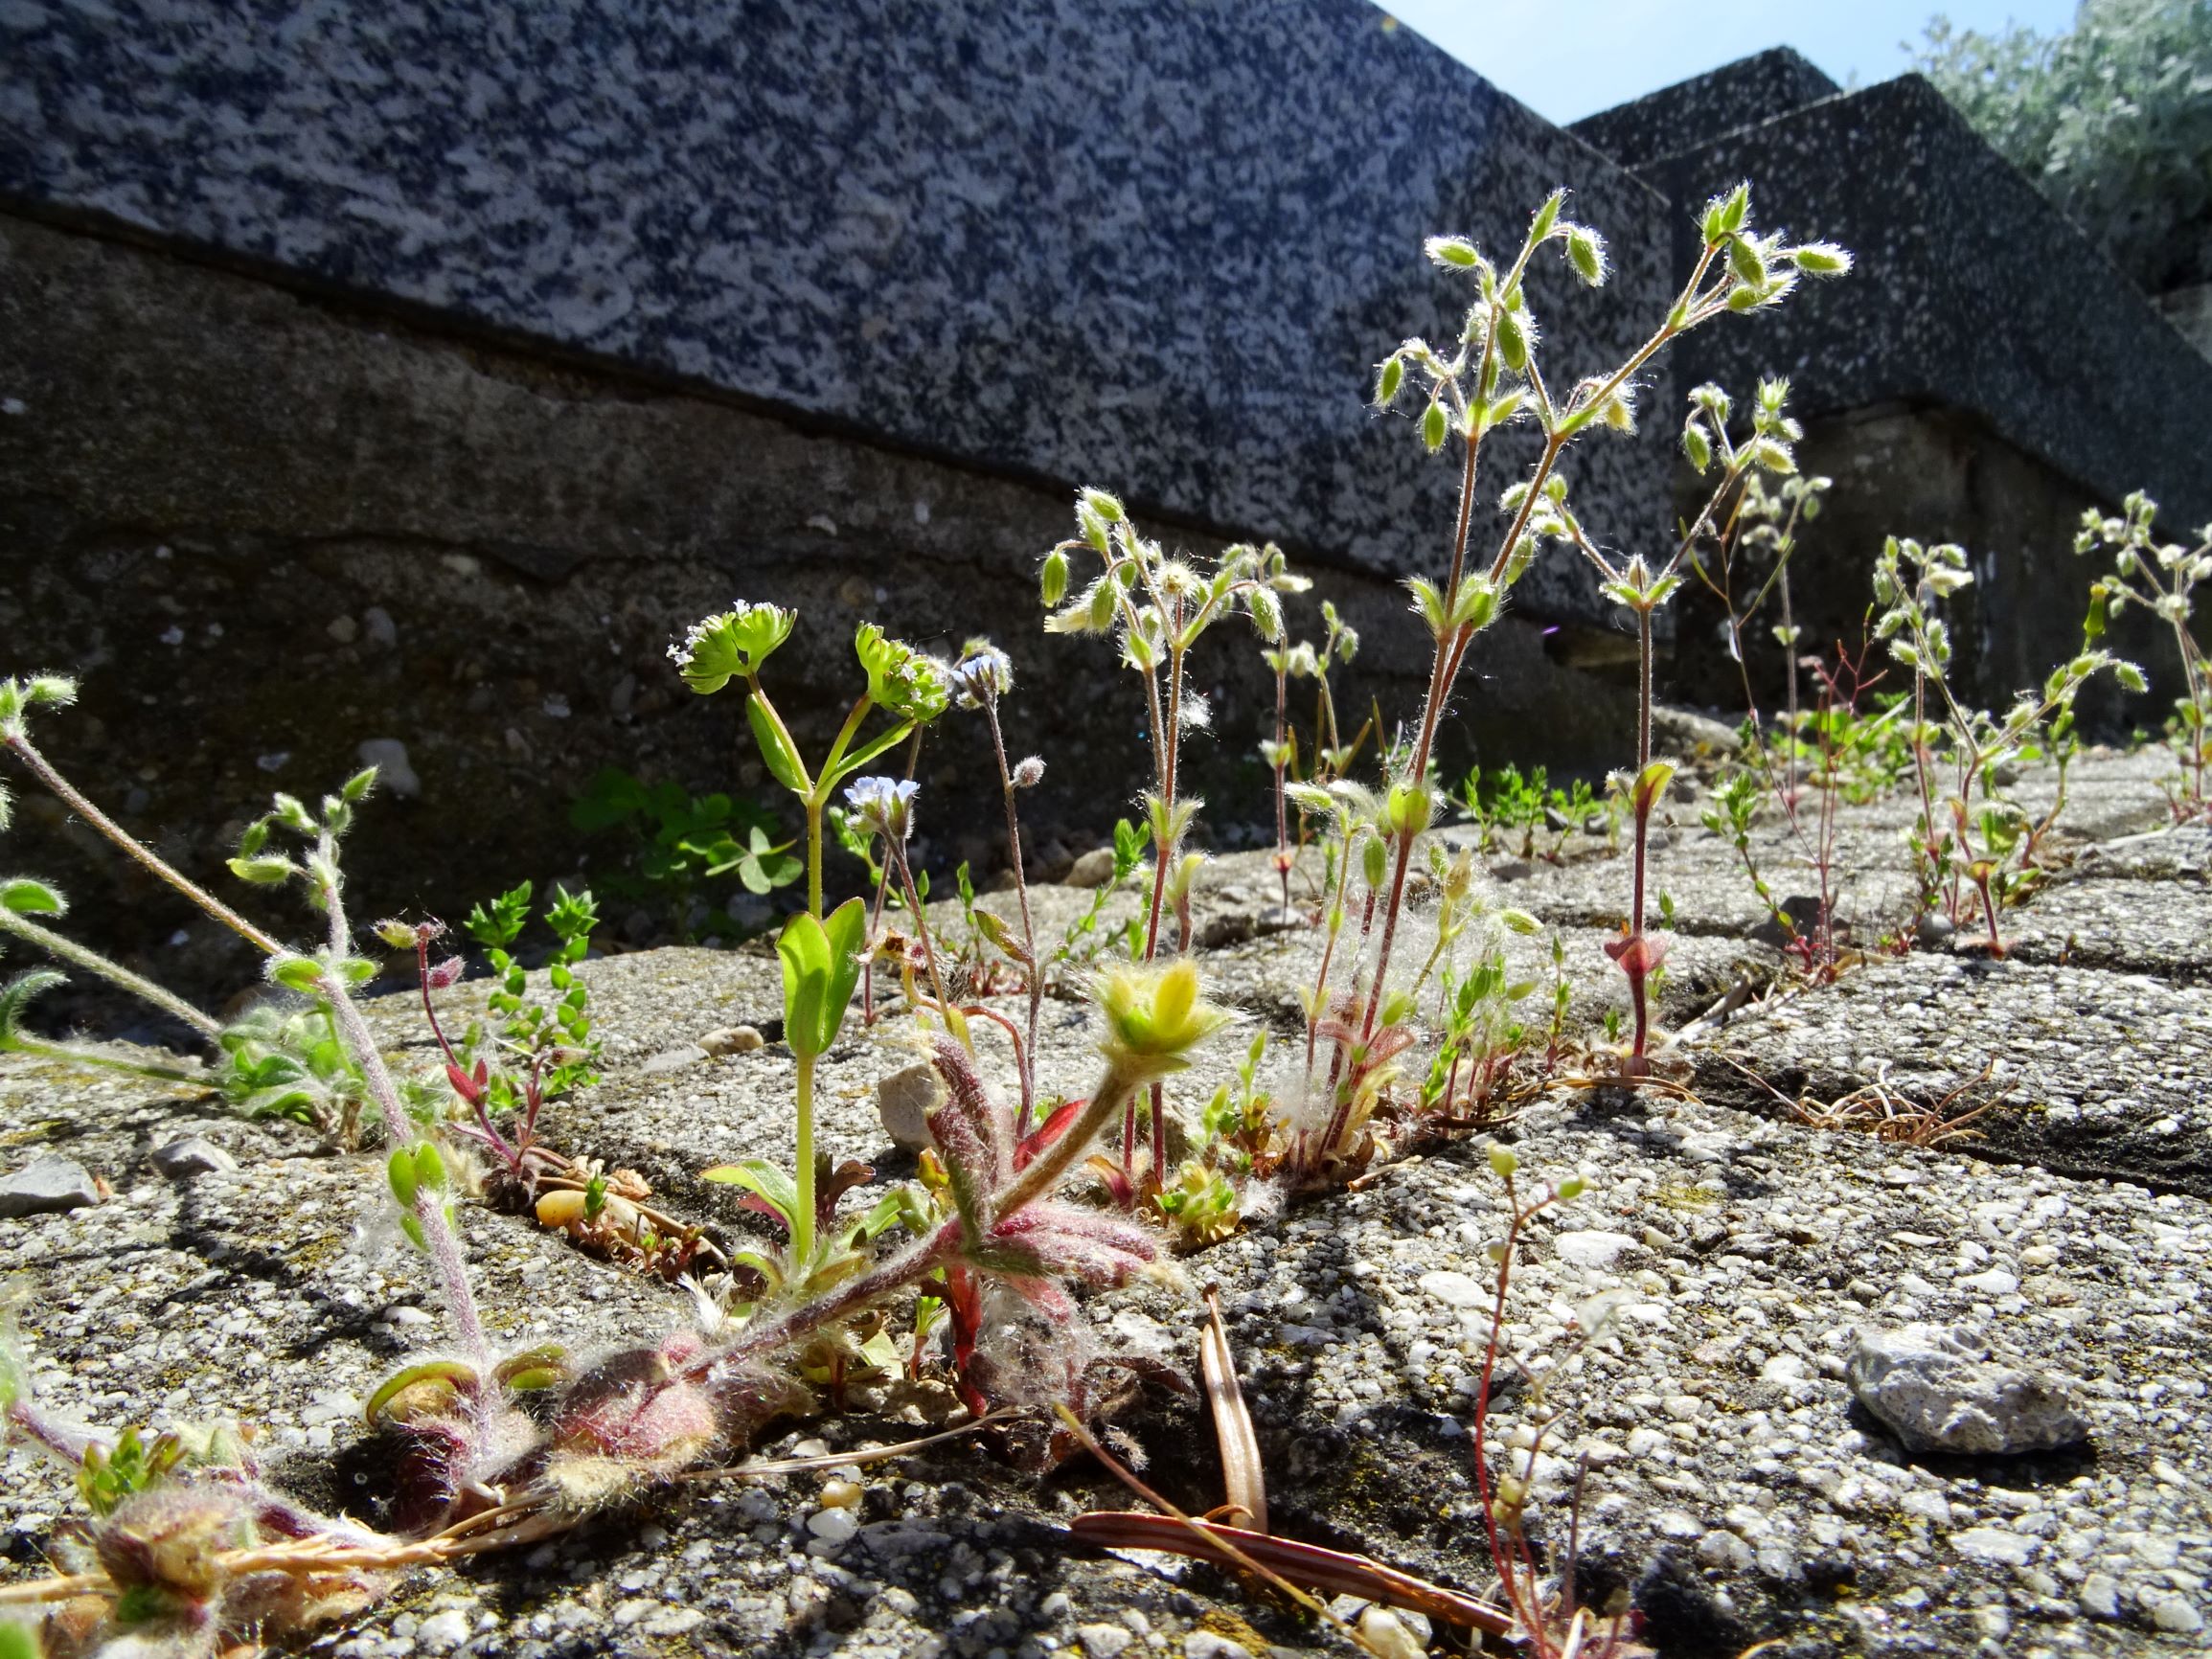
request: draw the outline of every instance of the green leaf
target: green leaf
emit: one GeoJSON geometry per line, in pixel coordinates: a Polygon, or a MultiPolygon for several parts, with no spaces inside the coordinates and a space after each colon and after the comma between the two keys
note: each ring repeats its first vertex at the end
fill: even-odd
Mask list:
{"type": "Polygon", "coordinates": [[[58,891],[41,882],[26,877],[0,879],[0,908],[17,914],[41,914],[58,916],[66,913],[66,901],[58,891]]]}
{"type": "Polygon", "coordinates": [[[237,877],[254,884],[272,885],[287,880],[296,873],[296,867],[289,858],[280,856],[262,856],[258,857],[233,857],[227,861],[228,868],[237,877]]]}
{"type": "Polygon", "coordinates": [[[1676,770],[1673,762],[1664,760],[1652,761],[1635,780],[1631,792],[1631,808],[1647,814],[1653,809],[1664,792],[1676,770]]]}
{"type": "Polygon", "coordinates": [[[902,721],[840,759],[828,786],[833,788],[909,736],[913,729],[913,721],[902,721]]]}
{"type": "Polygon", "coordinates": [[[798,1196],[795,1181],[787,1171],[759,1159],[749,1159],[734,1164],[715,1167],[701,1171],[701,1179],[719,1184],[737,1185],[753,1193],[768,1205],[785,1220],[787,1230],[795,1231],[794,1221],[798,1211],[798,1196]]]}
{"type": "Polygon", "coordinates": [[[318,994],[325,969],[323,964],[314,958],[302,956],[284,956],[271,959],[267,970],[268,976],[273,983],[305,994],[318,994]]]}
{"type": "Polygon", "coordinates": [[[785,996],[786,1038],[795,1053],[810,1056],[820,1055],[826,1045],[819,1041],[822,1007],[829,989],[830,943],[821,922],[810,914],[802,913],[789,917],[777,942],[785,996]]]}
{"type": "Polygon", "coordinates": [[[526,880],[486,904],[480,903],[472,908],[464,924],[466,931],[480,943],[490,947],[503,947],[512,943],[527,921],[534,883],[526,880]]]}
{"type": "Polygon", "coordinates": [[[746,705],[748,719],[765,763],[776,780],[794,794],[806,798],[813,787],[802,761],[788,735],[760,696],[748,695],[746,705]]]}
{"type": "Polygon", "coordinates": [[[825,930],[832,952],[829,988],[823,1010],[822,1050],[828,1049],[840,1031],[861,970],[858,955],[867,934],[867,908],[862,899],[854,897],[838,907],[830,917],[825,930]]]}
{"type": "Polygon", "coordinates": [[[11,1047],[18,1034],[17,1030],[23,1014],[33,1001],[46,991],[65,983],[65,976],[52,969],[34,968],[17,974],[0,989],[0,1048],[11,1047]]]}

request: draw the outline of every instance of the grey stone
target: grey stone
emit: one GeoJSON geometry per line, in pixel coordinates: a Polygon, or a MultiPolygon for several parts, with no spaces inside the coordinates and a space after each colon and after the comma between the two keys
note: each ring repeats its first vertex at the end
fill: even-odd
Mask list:
{"type": "Polygon", "coordinates": [[[101,1194],[93,1177],[79,1162],[52,1155],[40,1157],[0,1179],[0,1219],[21,1218],[38,1215],[61,1213],[101,1202],[101,1194]]]}
{"type": "Polygon", "coordinates": [[[1653,733],[1655,751],[1676,758],[1694,768],[1711,769],[1735,757],[1740,747],[1736,726],[1693,710],[1659,704],[1653,709],[1653,733]]]}
{"type": "Polygon", "coordinates": [[[355,752],[361,761],[377,769],[379,786],[400,799],[419,799],[422,791],[421,780],[410,762],[406,745],[396,739],[373,739],[362,741],[355,752]]]}
{"type": "Polygon", "coordinates": [[[1077,856],[1062,879],[1061,885],[1080,889],[1090,890],[1105,885],[1114,871],[1115,854],[1111,848],[1097,848],[1077,856]]]}
{"type": "Polygon", "coordinates": [[[379,605],[371,605],[362,612],[361,621],[368,642],[372,645],[386,649],[395,648],[398,643],[397,625],[388,610],[379,605]]]}
{"type": "Polygon", "coordinates": [[[882,1078],[877,1084],[876,1093],[880,1124],[895,1145],[908,1152],[919,1152],[933,1144],[926,1118],[944,1100],[944,1086],[932,1065],[917,1061],[882,1078]]]}
{"type": "MultiPolygon", "coordinates": [[[[1538,312],[1592,358],[1639,344],[1670,300],[1661,203],[1623,170],[1358,0],[1294,0],[1259,10],[1229,0],[1050,0],[915,11],[889,0],[845,0],[829,18],[757,7],[672,13],[583,34],[481,5],[416,10],[373,23],[338,9],[280,33],[251,32],[214,0],[188,0],[157,32],[109,28],[67,8],[35,11],[8,35],[13,100],[0,188],[51,209],[122,214],[144,231],[385,296],[986,465],[1053,479],[1120,481],[1179,516],[1345,551],[1396,576],[1434,541],[1410,524],[1448,525],[1457,476],[1363,406],[1376,359],[1448,305],[1420,241],[1446,228],[1516,246],[1530,212],[1558,184],[1609,239],[1615,269],[1605,289],[1575,298],[1558,260],[1531,267],[1538,312]],[[1239,373],[1191,375],[1237,318],[1239,373]],[[869,86],[878,42],[897,40],[898,74],[869,86]],[[1379,141],[1376,111],[1403,124],[1379,141]],[[341,178],[316,158],[347,155],[341,178]]],[[[1636,437],[1585,447],[1575,472],[1583,516],[1626,538],[1664,529],[1670,444],[1656,419],[1636,437]]],[[[1585,567],[1562,557],[1532,574],[1525,588],[1601,612],[1585,567]]]]}
{"type": "Polygon", "coordinates": [[[2087,1438],[2088,1429],[2065,1379],[1994,1359],[1988,1348],[1945,1327],[1916,1324],[1889,1329],[1860,1329],[1847,1362],[1847,1377],[1859,1401],[1911,1450],[1977,1454],[2008,1454],[2075,1445],[2087,1438]]]}
{"type": "Polygon", "coordinates": [[[201,1174],[233,1172],[239,1168],[236,1159],[218,1146],[201,1136],[184,1136],[162,1144],[152,1151],[151,1160],[157,1170],[171,1180],[187,1180],[201,1174]]]}

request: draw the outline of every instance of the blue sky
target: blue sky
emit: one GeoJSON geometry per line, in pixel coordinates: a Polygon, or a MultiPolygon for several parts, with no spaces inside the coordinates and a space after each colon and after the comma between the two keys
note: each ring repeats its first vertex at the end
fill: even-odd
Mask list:
{"type": "Polygon", "coordinates": [[[1900,43],[1919,43],[1927,19],[1940,10],[1961,28],[1995,31],[2011,20],[2048,34],[2071,26],[2075,0],[1854,0],[1850,3],[1779,4],[1769,0],[1383,0],[1384,10],[1554,122],[1569,122],[1770,46],[1792,45],[1843,85],[1873,83],[1905,71],[1909,59],[1900,43]]]}

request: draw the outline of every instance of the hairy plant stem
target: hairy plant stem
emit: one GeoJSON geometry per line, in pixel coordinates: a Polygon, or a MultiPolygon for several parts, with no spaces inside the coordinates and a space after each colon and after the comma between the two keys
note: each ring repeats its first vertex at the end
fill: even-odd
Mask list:
{"type": "Polygon", "coordinates": [[[1276,670],[1275,759],[1273,769],[1274,800],[1277,834],[1276,863],[1281,884],[1283,912],[1288,916],[1290,902],[1290,876],[1292,859],[1288,850],[1286,798],[1286,770],[1288,757],[1285,747],[1287,723],[1286,715],[1288,648],[1287,640],[1279,651],[1276,670]]]}
{"type": "Polygon", "coordinates": [[[220,1036],[222,1023],[161,987],[64,936],[44,927],[14,911],[0,907],[0,929],[11,933],[58,959],[86,969],[196,1030],[211,1042],[220,1036]]]}
{"type": "MultiPolygon", "coordinates": [[[[379,1111],[389,1143],[394,1149],[409,1147],[418,1138],[373,1033],[353,1000],[339,965],[352,955],[352,934],[345,916],[334,837],[326,830],[309,864],[309,875],[329,920],[330,961],[318,983],[379,1111]]],[[[466,1355],[488,1384],[491,1369],[491,1351],[472,1291],[462,1248],[437,1193],[425,1184],[418,1191],[412,1207],[466,1355]]],[[[491,1400],[489,1387],[476,1390],[475,1404],[481,1433],[489,1434],[491,1400]]]]}
{"type": "Polygon", "coordinates": [[[1634,1015],[1634,1030],[1630,1067],[1631,1074],[1639,1073],[1646,1061],[1649,1026],[1646,954],[1642,946],[1646,910],[1649,820],[1653,802],[1641,786],[1644,774],[1651,764],[1653,659],[1653,607],[1649,605],[1635,606],[1638,628],[1639,666],[1636,743],[1636,792],[1632,852],[1632,891],[1630,921],[1630,948],[1637,965],[1629,973],[1634,1015]]]}
{"type": "MultiPolygon", "coordinates": [[[[861,1311],[874,1303],[958,1261],[969,1244],[962,1220],[956,1216],[943,1222],[896,1256],[817,1298],[762,1323],[748,1325],[725,1345],[711,1347],[684,1366],[679,1375],[696,1378],[721,1363],[761,1361],[805,1342],[820,1329],[861,1311]]],[[[1048,1193],[1134,1091],[1148,1074],[1130,1074],[1110,1062],[1098,1089],[1078,1120],[1022,1170],[989,1208],[991,1225],[1001,1223],[1048,1193]]]]}
{"type": "Polygon", "coordinates": [[[1010,853],[1022,927],[1028,981],[1027,1041],[1023,1047],[1019,1070],[1021,1104],[1016,1125],[1018,1133],[1027,1134],[1036,1106],[1035,1058],[1043,990],[1042,966],[1038,961],[1026,877],[1017,808],[1016,786],[1009,764],[998,714],[996,694],[986,694],[981,701],[992,740],[1005,807],[1010,853]]]}
{"type": "Polygon", "coordinates": [[[27,737],[17,733],[5,739],[6,743],[45,786],[122,852],[214,919],[270,956],[284,954],[285,948],[278,941],[198,886],[121,828],[66,781],[27,737]]]}
{"type": "Polygon", "coordinates": [[[150,1079],[205,1086],[210,1079],[205,1071],[190,1071],[111,1056],[90,1048],[29,1037],[18,1033],[0,1045],[0,1049],[73,1063],[91,1065],[150,1079]]]}
{"type": "MultiPolygon", "coordinates": [[[[873,971],[875,957],[872,952],[863,965],[860,989],[864,1026],[873,1026],[876,1020],[875,999],[873,992],[873,971]]],[[[870,936],[874,937],[879,927],[887,895],[890,871],[887,863],[877,870],[877,884],[870,918],[870,936]]],[[[911,783],[916,775],[923,732],[917,725],[908,750],[904,778],[911,783]]]]}
{"type": "Polygon", "coordinates": [[[1499,1532],[1492,1481],[1487,1463],[1487,1440],[1494,1375],[1504,1329],[1504,1317],[1517,1239],[1526,1222],[1550,1203],[1549,1196],[1524,1212],[1519,1204],[1510,1175],[1506,1178],[1510,1216],[1498,1264],[1488,1333],[1475,1398],[1476,1405],[1472,1435],[1474,1471],[1489,1548],[1500,1580],[1500,1590],[1525,1631],[1542,1631],[1541,1608],[1534,1604],[1531,1585],[1515,1569],[1516,1563],[1499,1532]]]}

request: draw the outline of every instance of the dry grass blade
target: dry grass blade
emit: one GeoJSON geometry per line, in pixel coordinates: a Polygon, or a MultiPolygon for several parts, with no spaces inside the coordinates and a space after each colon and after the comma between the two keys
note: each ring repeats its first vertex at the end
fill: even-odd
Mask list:
{"type": "Polygon", "coordinates": [[[1077,1538],[1101,1547],[1146,1549],[1260,1570],[1272,1579],[1287,1579],[1324,1591],[1402,1607],[1464,1627],[1501,1637],[1511,1635],[1516,1625],[1510,1614],[1489,1603],[1362,1557],[1217,1524],[1133,1511],[1094,1511],[1077,1516],[1068,1526],[1077,1538]]]}
{"type": "Polygon", "coordinates": [[[783,1460],[752,1460],[741,1465],[693,1471],[677,1478],[685,1481],[736,1480],[762,1480],[886,1461],[911,1454],[942,1443],[961,1438],[1022,1415],[1013,1410],[1001,1410],[928,1436],[891,1445],[783,1460]]]}
{"type": "Polygon", "coordinates": [[[1849,1130],[1867,1133],[1885,1143],[1931,1150],[1980,1136],[1971,1125],[2002,1102],[2012,1091],[2008,1084],[1978,1104],[1964,1110],[1954,1109],[1963,1096],[1990,1081],[1995,1062],[1986,1063],[1980,1072],[1927,1105],[1914,1100],[1890,1085],[1885,1075],[1827,1103],[1805,1093],[1793,1100],[1732,1057],[1727,1063],[1769,1093],[1798,1124],[1830,1131],[1849,1130]]]}
{"type": "Polygon", "coordinates": [[[1208,1319],[1200,1339],[1200,1355],[1206,1393],[1219,1441],[1227,1506],[1246,1516],[1249,1530],[1264,1534],[1269,1530],[1264,1469],[1254,1426],[1243,1396],[1232,1352],[1220,1316],[1217,1285],[1206,1288],[1208,1319]]]}
{"type": "Polygon", "coordinates": [[[1333,1627],[1360,1649],[1385,1659],[1367,1639],[1311,1594],[1257,1558],[1224,1534],[1234,1534],[1265,1543],[1273,1542],[1259,1534],[1238,1534],[1236,1529],[1213,1528],[1194,1519],[1154,1491],[1103,1447],[1082,1420],[1062,1402],[1054,1406],[1062,1422],[1104,1466],[1144,1500],[1164,1512],[1158,1515],[1108,1511],[1078,1516],[1070,1526],[1070,1535],[1110,1547],[1122,1547],[1083,1531],[1085,1522],[1119,1519],[1157,1524],[1174,1543],[1134,1545],[1230,1563],[1268,1582],[1333,1627]],[[1190,1547],[1193,1540],[1205,1547],[1202,1552],[1190,1547]]]}

